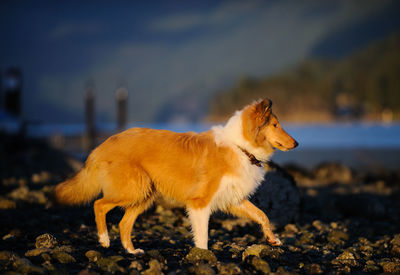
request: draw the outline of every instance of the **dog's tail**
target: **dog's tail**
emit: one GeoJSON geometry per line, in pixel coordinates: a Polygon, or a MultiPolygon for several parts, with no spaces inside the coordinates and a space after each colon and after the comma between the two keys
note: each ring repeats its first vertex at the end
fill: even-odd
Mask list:
{"type": "Polygon", "coordinates": [[[75,205],[88,203],[101,193],[101,187],[97,175],[97,170],[94,166],[87,165],[83,168],[77,173],[74,177],[63,182],[58,184],[55,188],[54,192],[54,196],[57,202],[63,204],[75,205]]]}

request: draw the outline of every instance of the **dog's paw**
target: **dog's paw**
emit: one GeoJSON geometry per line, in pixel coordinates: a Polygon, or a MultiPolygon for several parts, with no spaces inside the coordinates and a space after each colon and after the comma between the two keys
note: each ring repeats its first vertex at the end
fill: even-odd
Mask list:
{"type": "Polygon", "coordinates": [[[280,239],[276,237],[274,240],[268,240],[269,243],[273,246],[281,246],[282,244],[281,240],[280,239]]]}
{"type": "Polygon", "coordinates": [[[106,248],[108,248],[110,245],[110,240],[108,236],[108,234],[102,234],[100,235],[99,236],[99,242],[101,245],[102,246],[106,248]]]}
{"type": "Polygon", "coordinates": [[[145,254],[144,250],[140,249],[127,249],[127,252],[133,255],[141,255],[145,254]]]}

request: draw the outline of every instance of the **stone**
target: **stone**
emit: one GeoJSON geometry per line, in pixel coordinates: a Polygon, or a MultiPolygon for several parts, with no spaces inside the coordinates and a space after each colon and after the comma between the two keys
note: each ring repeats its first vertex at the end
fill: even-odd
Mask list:
{"type": "Polygon", "coordinates": [[[135,270],[139,271],[143,270],[143,267],[141,262],[137,261],[132,261],[129,267],[131,269],[137,269],[135,270]]]}
{"type": "Polygon", "coordinates": [[[334,265],[342,265],[347,266],[354,267],[358,266],[358,264],[354,254],[348,251],[345,251],[341,254],[331,262],[334,265]]]}
{"type": "Polygon", "coordinates": [[[340,230],[333,230],[328,233],[328,237],[327,238],[328,242],[338,245],[344,245],[346,241],[350,240],[349,239],[349,235],[347,233],[340,230]]]}
{"type": "Polygon", "coordinates": [[[204,261],[210,263],[215,263],[217,262],[217,258],[216,257],[212,251],[195,247],[193,247],[188,254],[187,253],[186,259],[188,262],[193,263],[204,261]]]}
{"type": "Polygon", "coordinates": [[[293,233],[298,233],[299,231],[297,227],[295,226],[297,225],[291,224],[287,224],[284,228],[285,231],[293,233]]]}
{"type": "Polygon", "coordinates": [[[319,231],[322,231],[326,229],[327,227],[328,226],[324,226],[322,222],[319,220],[314,220],[312,223],[313,227],[319,231]]]}
{"type": "Polygon", "coordinates": [[[20,186],[20,187],[15,189],[11,192],[7,196],[15,200],[27,200],[28,195],[29,193],[29,188],[26,186],[20,186]]]}
{"type": "Polygon", "coordinates": [[[350,168],[340,163],[324,163],[322,164],[317,166],[314,171],[314,174],[317,180],[321,181],[327,184],[338,183],[343,183],[348,184],[353,182],[353,173],[350,168]]]}
{"type": "Polygon", "coordinates": [[[191,273],[193,273],[197,275],[212,275],[216,274],[212,267],[208,264],[203,263],[199,264],[190,268],[191,273]]]}
{"type": "Polygon", "coordinates": [[[320,274],[324,273],[320,265],[316,263],[311,263],[313,264],[306,264],[304,268],[307,274],[320,274]]]}
{"type": "Polygon", "coordinates": [[[264,250],[268,250],[269,248],[269,246],[268,245],[260,244],[253,244],[245,249],[245,250],[242,254],[242,260],[244,261],[248,256],[253,255],[259,257],[260,257],[261,252],[264,250]]]}
{"type": "Polygon", "coordinates": [[[14,201],[1,197],[0,198],[0,209],[15,209],[16,207],[16,203],[14,201]]]}
{"type": "Polygon", "coordinates": [[[81,270],[78,274],[77,272],[77,275],[96,275],[100,274],[96,272],[88,269],[83,269],[85,270],[81,270]]]}
{"type": "Polygon", "coordinates": [[[45,273],[45,270],[32,264],[32,262],[25,258],[20,258],[18,257],[14,260],[13,265],[14,267],[16,271],[17,271],[24,274],[34,273],[43,274],[45,273]]]}
{"type": "Polygon", "coordinates": [[[46,233],[42,235],[41,235],[36,238],[36,242],[35,244],[36,248],[53,248],[58,245],[58,242],[55,237],[47,233],[46,233]]]}
{"type": "Polygon", "coordinates": [[[249,261],[251,265],[252,265],[254,269],[264,274],[268,274],[272,272],[271,271],[269,264],[264,260],[263,260],[256,256],[253,256],[248,259],[250,259],[249,261]]]}
{"type": "Polygon", "coordinates": [[[400,234],[396,234],[390,242],[391,246],[392,246],[391,251],[391,253],[395,256],[400,256],[400,234]]]}
{"type": "Polygon", "coordinates": [[[381,265],[383,269],[384,273],[400,274],[400,263],[398,262],[382,262],[381,265]]]}
{"type": "Polygon", "coordinates": [[[102,255],[100,252],[94,250],[90,250],[86,252],[85,255],[89,260],[89,261],[94,262],[96,262],[100,257],[101,259],[102,255]]]}
{"type": "Polygon", "coordinates": [[[15,253],[8,251],[0,251],[0,260],[3,261],[9,261],[9,262],[13,261],[18,257],[15,253]]]}
{"type": "Polygon", "coordinates": [[[149,269],[146,270],[141,273],[144,275],[159,275],[163,274],[162,271],[162,267],[161,263],[157,260],[155,259],[153,259],[149,261],[149,269]]]}
{"type": "Polygon", "coordinates": [[[390,242],[393,246],[400,246],[400,234],[396,234],[390,242]]]}
{"type": "Polygon", "coordinates": [[[119,266],[117,262],[121,260],[121,258],[120,257],[116,258],[110,257],[99,257],[96,262],[98,267],[103,271],[109,273],[117,273],[115,272],[125,273],[125,269],[123,267],[119,266]]]}
{"type": "Polygon", "coordinates": [[[59,251],[57,251],[52,253],[52,258],[56,259],[59,262],[64,264],[67,263],[71,263],[76,262],[75,258],[67,253],[65,252],[59,251]]]}
{"type": "Polygon", "coordinates": [[[299,217],[300,209],[300,194],[295,181],[292,176],[287,173],[286,171],[273,162],[268,162],[268,164],[264,164],[264,169],[266,172],[264,180],[250,200],[259,208],[266,213],[271,222],[278,227],[282,227],[289,223],[297,221],[299,217]]]}
{"type": "Polygon", "coordinates": [[[241,269],[237,264],[233,263],[228,263],[226,264],[222,264],[218,266],[218,274],[223,275],[235,275],[242,274],[242,270],[241,269]]]}
{"type": "Polygon", "coordinates": [[[25,253],[25,256],[30,257],[35,257],[41,255],[42,253],[46,253],[50,251],[50,249],[45,247],[40,247],[42,248],[37,248],[30,250],[25,253]]]}

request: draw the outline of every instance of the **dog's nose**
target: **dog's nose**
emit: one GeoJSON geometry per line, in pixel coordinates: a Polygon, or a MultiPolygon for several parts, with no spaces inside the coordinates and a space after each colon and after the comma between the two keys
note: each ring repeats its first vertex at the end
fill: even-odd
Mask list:
{"type": "Polygon", "coordinates": [[[299,144],[297,141],[295,141],[294,146],[295,149],[299,144]]]}

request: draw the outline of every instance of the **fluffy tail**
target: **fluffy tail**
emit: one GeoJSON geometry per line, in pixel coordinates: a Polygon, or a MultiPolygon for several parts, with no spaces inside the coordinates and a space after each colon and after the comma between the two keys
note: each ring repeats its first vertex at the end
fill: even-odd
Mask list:
{"type": "Polygon", "coordinates": [[[57,185],[54,191],[55,198],[57,202],[64,204],[68,204],[72,205],[77,204],[84,204],[89,202],[99,195],[101,191],[101,187],[97,178],[95,169],[90,169],[87,167],[85,167],[77,173],[74,177],[63,182],[57,185]]]}

